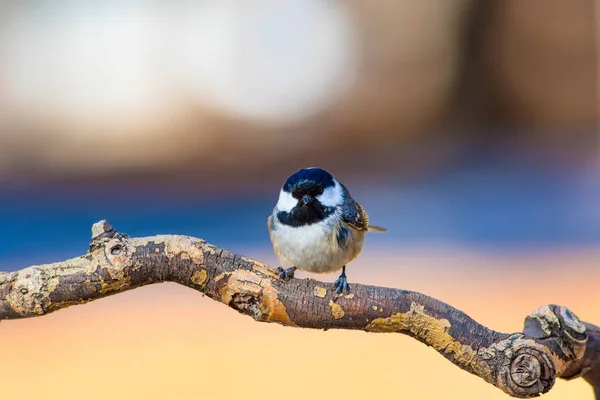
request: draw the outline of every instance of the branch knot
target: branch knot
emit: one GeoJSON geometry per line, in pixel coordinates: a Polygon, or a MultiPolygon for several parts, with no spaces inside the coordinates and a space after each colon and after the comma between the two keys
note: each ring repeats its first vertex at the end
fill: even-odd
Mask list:
{"type": "MultiPolygon", "coordinates": [[[[92,225],[92,238],[89,250],[89,252],[92,252],[103,246],[105,244],[111,239],[117,239],[121,240],[129,238],[129,235],[120,233],[113,228],[107,220],[102,220],[92,225]]],[[[112,255],[118,255],[117,253],[112,255]]]]}
{"type": "Polygon", "coordinates": [[[538,339],[552,339],[556,344],[558,348],[556,351],[563,361],[573,361],[582,358],[584,354],[588,337],[585,326],[581,323],[576,315],[566,307],[554,305],[545,305],[535,310],[526,319],[524,333],[529,336],[538,339]]]}
{"type": "Polygon", "coordinates": [[[482,358],[491,365],[497,365],[496,374],[496,385],[511,396],[523,398],[535,397],[550,390],[555,383],[555,364],[548,355],[544,346],[531,339],[527,338],[523,333],[515,333],[485,349],[481,354],[482,358]]]}

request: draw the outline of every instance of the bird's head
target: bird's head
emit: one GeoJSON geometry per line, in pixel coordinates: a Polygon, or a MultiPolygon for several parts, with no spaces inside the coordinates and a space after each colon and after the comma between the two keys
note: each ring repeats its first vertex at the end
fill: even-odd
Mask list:
{"type": "Polygon", "coordinates": [[[297,226],[309,225],[320,222],[334,213],[336,209],[342,205],[345,199],[345,191],[342,185],[326,170],[319,168],[306,168],[298,171],[288,178],[281,189],[275,211],[279,220],[286,225],[297,226]]]}

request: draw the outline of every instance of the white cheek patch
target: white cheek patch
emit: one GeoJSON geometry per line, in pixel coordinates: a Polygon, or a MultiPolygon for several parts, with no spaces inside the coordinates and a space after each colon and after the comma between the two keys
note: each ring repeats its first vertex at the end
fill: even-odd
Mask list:
{"type": "Polygon", "coordinates": [[[289,212],[298,204],[298,200],[293,197],[290,193],[286,192],[282,190],[281,189],[278,201],[276,207],[279,211],[289,212]]]}
{"type": "Polygon", "coordinates": [[[341,185],[334,179],[335,186],[326,188],[322,194],[316,196],[316,199],[319,200],[322,205],[328,207],[333,207],[338,206],[342,204],[344,200],[343,191],[341,185]]]}

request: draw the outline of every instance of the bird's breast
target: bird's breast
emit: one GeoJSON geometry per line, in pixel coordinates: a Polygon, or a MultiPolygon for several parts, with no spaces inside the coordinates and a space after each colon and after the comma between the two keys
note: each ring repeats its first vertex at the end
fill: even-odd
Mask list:
{"type": "Polygon", "coordinates": [[[339,270],[347,263],[356,257],[362,249],[364,233],[350,230],[346,232],[348,235],[344,242],[340,242],[339,237],[340,229],[348,229],[342,227],[340,221],[336,219],[314,224],[297,227],[293,227],[278,223],[270,231],[271,238],[275,252],[282,266],[294,266],[299,269],[314,273],[330,273],[339,270]]]}

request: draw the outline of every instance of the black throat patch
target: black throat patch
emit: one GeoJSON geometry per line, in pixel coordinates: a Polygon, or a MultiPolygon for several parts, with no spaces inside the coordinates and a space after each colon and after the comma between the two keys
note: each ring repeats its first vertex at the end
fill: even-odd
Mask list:
{"type": "Polygon", "coordinates": [[[305,206],[298,205],[289,212],[281,211],[277,213],[277,217],[280,222],[285,225],[296,227],[311,225],[322,221],[331,215],[335,212],[335,207],[326,207],[317,201],[305,206]]]}

